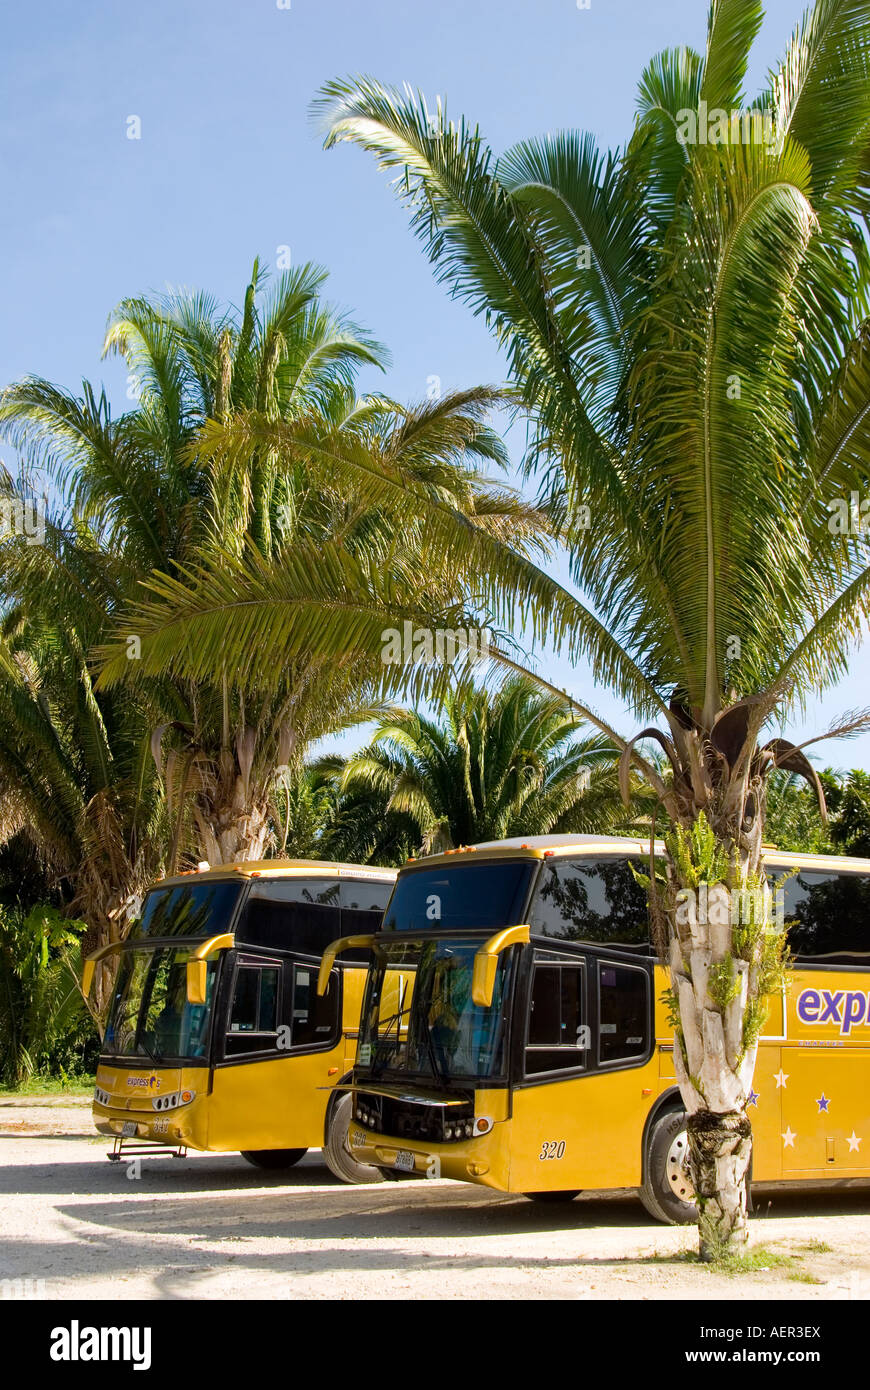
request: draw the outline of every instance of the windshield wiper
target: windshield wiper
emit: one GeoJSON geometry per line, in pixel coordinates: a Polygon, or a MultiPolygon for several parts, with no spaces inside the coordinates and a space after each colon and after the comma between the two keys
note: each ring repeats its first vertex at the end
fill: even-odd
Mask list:
{"type": "Polygon", "coordinates": [[[436,1060],[434,1043],[432,1038],[431,1025],[427,1019],[426,1026],[426,1038],[427,1054],[434,1079],[442,1084],[445,1082],[445,1075],[439,1068],[436,1060]]]}
{"type": "Polygon", "coordinates": [[[381,1049],[381,1044],[387,1041],[393,1024],[396,1023],[396,1040],[400,1042],[400,1022],[404,1015],[410,1013],[410,1004],[387,1018],[381,1026],[385,1029],[384,1033],[379,1033],[375,1040],[374,1047],[374,1058],[371,1068],[371,1075],[375,1077],[380,1074],[386,1064],[386,1056],[383,1060],[379,1071],[376,1065],[381,1049]]]}
{"type": "Polygon", "coordinates": [[[142,1048],[154,1065],[161,1065],[162,1059],[150,1049],[142,1036],[136,1038],[136,1045],[137,1051],[142,1048]]]}

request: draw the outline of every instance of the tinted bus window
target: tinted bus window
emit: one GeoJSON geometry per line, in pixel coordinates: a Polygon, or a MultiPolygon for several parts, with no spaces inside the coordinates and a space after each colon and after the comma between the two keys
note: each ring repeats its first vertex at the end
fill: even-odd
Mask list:
{"type": "Polygon", "coordinates": [[[295,879],[254,881],[237,934],[237,940],[247,943],[319,956],[330,942],[341,935],[338,879],[295,879]]]}
{"type": "Polygon", "coordinates": [[[103,1052],[110,1055],[147,1058],[153,1061],[168,1057],[201,1058],[206,1056],[209,1018],[217,966],[214,960],[208,962],[206,1005],[193,1005],[186,998],[186,971],[189,950],[168,947],[155,950],[131,950],[123,952],[115,988],[114,1000],[103,1044],[103,1052]]]}
{"type": "Polygon", "coordinates": [[[280,966],[242,964],[237,971],[226,1045],[226,1056],[276,1049],[278,1041],[277,1035],[280,981],[280,966]]]}
{"type": "Polygon", "coordinates": [[[649,977],[641,969],[599,962],[599,1061],[601,1065],[643,1056],[648,1051],[649,1033],[649,977]]]}
{"type": "Polygon", "coordinates": [[[588,1047],[588,1028],[586,1024],[585,987],[585,968],[583,963],[547,964],[535,962],[532,976],[525,1067],[526,1075],[585,1067],[588,1047]]]}
{"type": "Polygon", "coordinates": [[[600,860],[554,861],[545,866],[531,910],[530,923],[532,933],[566,940],[605,944],[621,949],[643,953],[648,952],[650,937],[646,890],[637,883],[626,858],[600,860]]]}
{"type": "Polygon", "coordinates": [[[325,997],[318,996],[316,989],[317,977],[317,968],[296,964],[293,968],[293,981],[291,1035],[292,1048],[326,1047],[339,1037],[339,990],[337,978],[331,978],[325,997]]]}
{"type": "MultiPolygon", "coordinates": [[[[788,944],[798,962],[870,965],[870,876],[851,873],[801,871],[784,883],[784,916],[789,929],[788,944]]],[[[770,877],[774,883],[783,876],[779,871],[770,871],[770,877]]]]}
{"type": "Polygon", "coordinates": [[[471,854],[458,863],[411,871],[399,877],[384,922],[384,930],[406,931],[444,928],[453,930],[492,929],[521,924],[530,881],[536,865],[528,861],[474,863],[471,854]]]}
{"type": "Polygon", "coordinates": [[[341,910],[341,935],[367,934],[380,930],[383,917],[393,886],[392,882],[379,882],[374,880],[342,878],[339,882],[339,898],[341,910]]]}

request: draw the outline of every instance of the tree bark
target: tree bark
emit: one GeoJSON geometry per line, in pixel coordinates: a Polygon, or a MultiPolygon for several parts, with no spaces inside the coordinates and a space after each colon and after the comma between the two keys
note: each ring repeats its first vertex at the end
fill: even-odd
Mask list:
{"type": "Polygon", "coordinates": [[[746,1181],[751,1153],[751,1125],[746,1112],[757,1055],[757,1029],[747,1027],[747,1006],[756,1005],[765,991],[762,966],[765,935],[769,928],[770,896],[762,876],[760,830],[757,823],[750,830],[732,814],[733,788],[719,787],[727,811],[702,822],[687,817],[671,845],[669,864],[672,895],[668,912],[668,961],[675,1012],[675,1071],[688,1118],[689,1165],[696,1196],[699,1224],[699,1254],[704,1261],[716,1260],[730,1245],[743,1245],[748,1238],[746,1181]],[[703,826],[694,854],[703,840],[702,860],[688,866],[685,858],[692,831],[703,826]]]}
{"type": "Polygon", "coordinates": [[[719,1114],[708,1111],[700,1111],[688,1117],[689,1159],[699,1216],[699,1253],[702,1261],[713,1262],[731,1246],[745,1244],[748,1239],[747,1203],[747,1176],[751,1152],[751,1125],[744,1111],[719,1114]]]}

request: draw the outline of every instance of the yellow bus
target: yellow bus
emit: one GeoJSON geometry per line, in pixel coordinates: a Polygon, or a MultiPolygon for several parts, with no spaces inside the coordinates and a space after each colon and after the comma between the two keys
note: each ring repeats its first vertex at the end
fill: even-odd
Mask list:
{"type": "MultiPolygon", "coordinates": [[[[679,1223],[696,1219],[687,1159],[685,1116],[675,1078],[672,1033],[661,996],[667,981],[651,946],[646,897],[631,869],[649,867],[649,846],[633,840],[561,836],[494,843],[419,860],[401,869],[381,930],[370,939],[371,960],[352,1084],[354,1104],[349,1143],[360,1162],[401,1173],[451,1178],[542,1199],[571,1199],[583,1190],[636,1189],[648,1211],[659,1220],[679,1223]],[[399,972],[402,1002],[383,1002],[386,972],[399,972]]],[[[870,1175],[870,861],[768,851],[764,862],[773,881],[782,881],[795,965],[786,992],[771,998],[748,1106],[754,1135],[752,1184],[846,1182],[870,1175]]],[[[325,955],[321,984],[345,943],[335,942],[325,955]]]]}
{"type": "Polygon", "coordinates": [[[161,880],[145,896],[140,914],[123,943],[103,948],[86,961],[83,985],[88,993],[97,961],[114,950],[121,954],[94,1087],[93,1116],[98,1131],[115,1139],[111,1159],[158,1152],[237,1152],[259,1168],[279,1169],[297,1163],[310,1147],[322,1147],[331,1172],[348,1182],[379,1181],[383,1175],[360,1164],[346,1148],[351,1097],[334,1087],[348,1079],[355,1053],[367,954],[332,971],[324,994],[317,995],[317,975],[324,949],[337,934],[377,931],[397,874],[394,870],[300,860],[268,860],[195,871],[161,880]]]}

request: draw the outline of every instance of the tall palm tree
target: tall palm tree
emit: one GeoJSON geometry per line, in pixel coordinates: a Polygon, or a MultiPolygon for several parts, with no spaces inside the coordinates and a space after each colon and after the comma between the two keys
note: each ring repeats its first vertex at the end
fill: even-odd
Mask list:
{"type": "Polygon", "coordinates": [[[379,722],[369,747],[345,759],[320,759],[315,767],[332,773],[342,794],[355,791],[372,796],[375,812],[401,813],[416,827],[416,852],[434,853],[460,845],[526,835],[612,829],[626,832],[628,818],[619,797],[616,780],[617,750],[602,736],[579,739],[580,722],[566,707],[564,699],[542,693],[528,677],[514,676],[494,690],[466,685],[449,690],[433,717],[412,709],[396,709],[379,722]]]}
{"type": "MultiPolygon", "coordinates": [[[[870,468],[870,361],[867,326],[868,258],[862,230],[870,192],[870,3],[866,0],[818,0],[796,30],[757,105],[769,122],[739,123],[736,143],[726,114],[741,107],[747,61],[762,18],[761,0],[712,0],[705,54],[681,47],[655,57],[641,77],[635,129],[626,149],[602,155],[590,135],[568,132],[526,141],[496,159],[477,127],[367,78],[331,82],[321,100],[329,144],[354,140],[397,174],[396,188],[440,280],[488,322],[505,350],[514,386],[538,425],[528,461],[559,524],[583,602],[510,547],[401,477],[374,480],[348,450],[331,460],[337,472],[372,494],[403,488],[407,512],[427,517],[428,538],[458,572],[478,574],[474,603],[508,627],[518,616],[591,665],[592,675],[656,725],[633,738],[610,727],[583,699],[571,702],[646,777],[676,829],[667,849],[668,881],[651,892],[675,1000],[678,1081],[686,1107],[703,1258],[746,1236],[745,1179],[752,1144],[747,1105],[763,1011],[759,1000],[779,975],[782,941],[764,913],[724,939],[702,921],[677,922],[677,894],[707,880],[712,899],[760,884],[766,775],[777,766],[815,778],[805,754],[775,735],[778,726],[809,692],[827,689],[842,675],[870,610],[867,542],[848,502],[866,487],[870,468]],[[690,143],[687,126],[721,110],[729,140],[690,143]],[[669,763],[664,776],[637,748],[641,738],[655,738],[669,763]]],[[[151,671],[197,663],[184,645],[214,647],[238,674],[250,667],[249,646],[270,663],[311,642],[312,614],[299,624],[295,584],[247,565],[234,577],[234,597],[246,600],[244,622],[234,622],[218,578],[204,575],[192,594],[166,590],[145,617],[151,671]]],[[[316,596],[319,654],[371,650],[386,612],[431,621],[431,597],[411,583],[363,571],[325,576],[316,596]]]]}
{"type": "MultiPolygon", "coordinates": [[[[493,395],[485,390],[456,394],[418,408],[404,408],[382,397],[356,398],[353,381],[360,363],[381,364],[385,356],[370,337],[321,301],[324,272],[308,265],[280,276],[269,292],[256,261],[241,313],[222,309],[206,295],[188,293],[122,301],[110,319],[104,350],[122,353],[139,392],[136,408],[117,420],[87,384],[81,399],[34,377],[7,389],[0,404],[0,424],[31,465],[48,469],[65,497],[78,548],[87,527],[104,570],[94,591],[55,592],[55,611],[77,635],[83,658],[105,633],[106,620],[118,622],[152,572],[186,585],[188,566],[207,562],[231,577],[230,564],[248,553],[305,579],[311,568],[364,560],[370,566],[410,566],[415,546],[414,528],[397,529],[393,514],[358,497],[325,469],[313,474],[309,454],[341,439],[366,459],[398,458],[414,477],[468,510],[483,511],[492,528],[532,529],[534,513],[477,474],[478,461],[505,463],[503,445],[483,419],[493,395]],[[293,431],[298,445],[292,459],[246,433],[249,416],[273,428],[293,431]],[[239,448],[216,456],[210,430],[235,428],[239,448]]],[[[262,675],[255,690],[240,691],[218,661],[197,677],[139,681],[138,632],[126,626],[125,668],[132,704],[153,711],[151,748],[159,768],[173,830],[166,855],[170,869],[184,853],[216,863],[263,856],[271,837],[270,796],[276,772],[299,763],[310,740],[378,714],[378,688],[386,675],[378,653],[327,660],[306,652],[262,675]]],[[[49,566],[20,562],[9,595],[42,612],[52,574],[49,566]]],[[[433,587],[449,583],[444,571],[431,576],[433,587]]]]}

